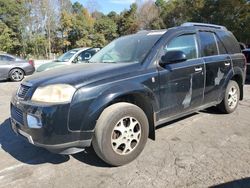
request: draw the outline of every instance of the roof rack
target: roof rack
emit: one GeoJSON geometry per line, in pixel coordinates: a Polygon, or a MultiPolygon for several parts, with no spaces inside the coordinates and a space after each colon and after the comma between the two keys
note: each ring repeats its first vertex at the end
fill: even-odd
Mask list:
{"type": "Polygon", "coordinates": [[[223,26],[219,25],[211,24],[201,23],[191,22],[187,22],[185,23],[184,23],[180,26],[196,26],[209,27],[217,29],[227,30],[227,28],[223,26]]]}

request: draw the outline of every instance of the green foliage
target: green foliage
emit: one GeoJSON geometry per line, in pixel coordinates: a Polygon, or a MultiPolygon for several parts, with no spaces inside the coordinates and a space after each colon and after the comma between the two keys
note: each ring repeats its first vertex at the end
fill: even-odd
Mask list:
{"type": "Polygon", "coordinates": [[[92,38],[92,46],[95,47],[101,47],[105,46],[108,42],[105,38],[104,34],[100,33],[96,33],[92,36],[91,40],[92,38]]]}
{"type": "Polygon", "coordinates": [[[95,22],[94,28],[97,34],[98,33],[102,33],[104,36],[106,40],[111,41],[117,37],[117,27],[116,23],[110,18],[108,17],[104,17],[102,18],[101,18],[95,22]]]}
{"type": "Polygon", "coordinates": [[[13,51],[13,48],[19,44],[18,40],[17,40],[14,32],[5,24],[1,21],[0,22],[0,51],[4,51],[8,52],[13,51]]]}
{"type": "Polygon", "coordinates": [[[177,26],[188,21],[210,23],[224,25],[235,34],[240,42],[250,43],[250,4],[243,0],[168,0],[142,1],[138,4],[132,4],[128,10],[125,10],[119,14],[113,11],[106,15],[96,10],[89,12],[79,1],[72,4],[70,0],[7,0],[0,0],[0,50],[16,54],[22,54],[23,56],[50,57],[50,52],[55,53],[61,53],[73,48],[90,46],[97,47],[102,47],[114,39],[120,36],[134,33],[141,29],[162,29],[177,26]]]}
{"type": "Polygon", "coordinates": [[[120,36],[125,35],[131,34],[137,32],[139,29],[139,25],[137,17],[137,6],[135,3],[131,5],[129,10],[121,13],[121,17],[119,21],[118,22],[118,32],[120,36]]]}
{"type": "Polygon", "coordinates": [[[0,49],[5,51],[14,53],[19,52],[20,52],[21,34],[21,17],[24,12],[22,9],[23,4],[20,0],[20,2],[13,0],[5,1],[7,0],[0,0],[0,49]]]}

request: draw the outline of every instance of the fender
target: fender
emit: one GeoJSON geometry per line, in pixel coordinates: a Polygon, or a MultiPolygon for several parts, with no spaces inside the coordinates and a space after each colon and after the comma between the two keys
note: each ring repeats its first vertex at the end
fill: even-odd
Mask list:
{"type": "MultiPolygon", "coordinates": [[[[93,131],[95,128],[96,122],[103,110],[108,106],[114,102],[120,100],[118,99],[127,96],[135,96],[139,97],[146,102],[148,102],[151,104],[153,112],[159,111],[159,106],[156,94],[150,89],[144,85],[140,83],[131,82],[132,81],[119,82],[112,86],[105,88],[105,85],[90,89],[91,91],[85,93],[91,93],[91,99],[90,94],[84,96],[82,93],[85,92],[80,90],[81,94],[78,95],[86,99],[80,107],[78,104],[76,109],[73,104],[72,108],[74,112],[80,110],[84,111],[80,119],[78,116],[78,124],[76,128],[75,124],[77,121],[69,122],[69,129],[74,131],[78,130],[83,131],[93,131]],[[80,121],[81,125],[79,126],[80,121]]],[[[79,104],[79,100],[76,95],[75,101],[79,104]]],[[[85,89],[87,88],[83,88],[83,90],[85,89]]]]}
{"type": "MultiPolygon", "coordinates": [[[[244,74],[241,68],[239,67],[232,67],[234,68],[230,69],[229,73],[228,73],[226,78],[222,87],[221,94],[219,97],[219,102],[221,102],[223,100],[227,86],[228,85],[230,80],[232,80],[233,77],[237,75],[239,75],[242,79],[243,80],[244,76],[243,76],[244,74]]],[[[243,98],[243,89],[242,90],[241,87],[242,89],[243,87],[244,83],[244,80],[243,82],[242,85],[243,83],[242,87],[240,86],[239,85],[240,89],[241,89],[242,96],[240,97],[243,98]]]]}

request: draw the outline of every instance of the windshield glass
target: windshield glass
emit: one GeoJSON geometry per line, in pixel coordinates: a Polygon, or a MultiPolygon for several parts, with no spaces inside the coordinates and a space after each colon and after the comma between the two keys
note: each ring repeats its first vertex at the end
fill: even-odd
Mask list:
{"type": "Polygon", "coordinates": [[[71,50],[67,52],[60,56],[57,60],[61,62],[66,62],[70,60],[70,58],[74,56],[79,50],[71,50]]]}
{"type": "Polygon", "coordinates": [[[163,34],[159,34],[150,33],[146,34],[138,34],[130,35],[123,37],[117,39],[113,41],[101,50],[90,59],[91,64],[92,63],[126,63],[124,62],[137,63],[142,62],[150,50],[156,42],[161,36],[163,34]]]}

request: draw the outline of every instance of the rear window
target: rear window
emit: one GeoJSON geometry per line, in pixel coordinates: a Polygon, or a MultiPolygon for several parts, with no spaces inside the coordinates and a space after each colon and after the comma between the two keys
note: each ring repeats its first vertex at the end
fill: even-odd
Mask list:
{"type": "Polygon", "coordinates": [[[226,48],[226,49],[229,54],[240,53],[241,51],[240,45],[239,44],[237,40],[231,32],[227,31],[228,32],[224,31],[218,31],[215,33],[217,33],[220,39],[226,48]]]}
{"type": "Polygon", "coordinates": [[[201,47],[202,54],[203,58],[205,56],[209,56],[218,55],[218,51],[215,35],[213,33],[209,32],[200,32],[200,35],[201,47]]]}

